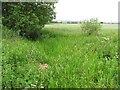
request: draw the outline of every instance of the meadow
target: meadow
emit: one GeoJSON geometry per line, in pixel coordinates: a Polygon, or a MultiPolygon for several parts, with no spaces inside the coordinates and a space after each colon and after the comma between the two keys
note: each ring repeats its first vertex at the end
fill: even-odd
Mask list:
{"type": "Polygon", "coordinates": [[[2,63],[3,67],[2,68],[3,72],[2,77],[3,75],[2,82],[2,87],[5,88],[15,87],[22,88],[117,88],[119,87],[118,78],[118,29],[117,24],[108,24],[102,25],[102,29],[99,33],[98,35],[91,35],[89,36],[85,35],[81,32],[80,25],[78,24],[47,24],[41,31],[42,33],[41,38],[35,41],[31,41],[16,35],[15,33],[11,31],[4,27],[3,26],[2,43],[2,63]]]}

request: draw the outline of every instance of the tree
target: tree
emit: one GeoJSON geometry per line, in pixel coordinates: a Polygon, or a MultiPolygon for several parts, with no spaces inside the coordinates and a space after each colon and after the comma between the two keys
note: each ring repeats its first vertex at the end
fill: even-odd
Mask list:
{"type": "Polygon", "coordinates": [[[39,31],[43,28],[45,24],[51,22],[55,17],[54,6],[55,2],[3,2],[2,5],[2,13],[3,17],[2,22],[4,26],[6,26],[11,29],[19,33],[19,35],[24,36],[28,38],[33,40],[37,39],[40,35],[39,31]]]}

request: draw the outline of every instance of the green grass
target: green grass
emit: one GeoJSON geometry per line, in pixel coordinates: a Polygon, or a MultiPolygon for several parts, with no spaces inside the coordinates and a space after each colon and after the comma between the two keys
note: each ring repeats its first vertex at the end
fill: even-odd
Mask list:
{"type": "MultiPolygon", "coordinates": [[[[2,53],[3,71],[3,87],[18,87],[25,88],[23,87],[55,88],[73,88],[71,87],[78,88],[116,88],[119,86],[118,83],[118,36],[117,25],[103,25],[102,29],[99,35],[95,35],[87,36],[81,33],[80,25],[74,24],[52,24],[44,26],[46,27],[42,30],[43,35],[41,36],[43,37],[36,41],[30,41],[24,38],[19,37],[14,35],[10,35],[13,33],[10,30],[9,35],[4,35],[2,41],[3,55],[2,53]],[[40,69],[40,64],[48,64],[48,69],[44,70],[40,69]]],[[[5,28],[4,29],[3,34],[9,31],[5,28]]]]}

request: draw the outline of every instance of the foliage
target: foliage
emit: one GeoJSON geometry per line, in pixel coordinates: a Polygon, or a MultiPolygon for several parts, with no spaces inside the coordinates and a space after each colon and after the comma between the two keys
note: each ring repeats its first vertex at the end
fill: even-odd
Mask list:
{"type": "Polygon", "coordinates": [[[98,23],[98,19],[97,19],[91,18],[93,19],[83,21],[81,24],[81,27],[82,31],[88,35],[90,35],[94,33],[97,34],[100,29],[101,29],[101,25],[99,21],[98,23]]]}
{"type": "MultiPolygon", "coordinates": [[[[2,62],[3,68],[2,66],[3,72],[2,77],[2,87],[7,89],[8,88],[41,88],[117,88],[118,86],[118,42],[117,26],[116,24],[115,29],[114,26],[106,25],[104,30],[100,32],[104,33],[97,36],[91,35],[88,37],[77,32],[79,25],[66,25],[61,24],[63,25],[49,25],[42,30],[43,35],[48,35],[43,38],[34,42],[24,39],[20,37],[10,38],[4,38],[2,41],[3,45],[2,48],[2,62]],[[48,64],[49,69],[45,70],[41,70],[39,67],[40,64],[48,64]],[[114,29],[112,31],[110,27],[113,27],[114,29]],[[57,37],[52,37],[55,35],[57,37]]],[[[2,32],[5,33],[7,32],[2,32]]]]}
{"type": "Polygon", "coordinates": [[[20,32],[18,33],[22,36],[24,36],[28,38],[35,39],[39,37],[40,35],[39,36],[39,31],[43,28],[45,24],[51,22],[55,17],[54,6],[54,2],[48,2],[50,3],[42,2],[28,2],[30,3],[26,2],[3,2],[2,4],[2,8],[3,22],[2,22],[4,26],[6,26],[11,29],[15,31],[20,32]]]}

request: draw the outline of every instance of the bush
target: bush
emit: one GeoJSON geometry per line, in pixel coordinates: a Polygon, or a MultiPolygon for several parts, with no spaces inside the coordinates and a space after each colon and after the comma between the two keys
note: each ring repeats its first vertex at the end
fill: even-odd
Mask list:
{"type": "Polygon", "coordinates": [[[27,38],[35,40],[36,39],[40,36],[39,31],[43,28],[45,24],[51,22],[55,17],[54,6],[54,2],[3,2],[2,5],[2,13],[3,17],[2,21],[3,25],[8,27],[8,28],[13,30],[17,32],[20,32],[18,33],[22,36],[28,37],[27,38]]]}
{"type": "Polygon", "coordinates": [[[84,33],[88,35],[95,34],[97,34],[101,28],[101,25],[99,21],[98,23],[98,19],[91,18],[93,19],[83,21],[81,24],[81,28],[83,32],[84,33]]]}

